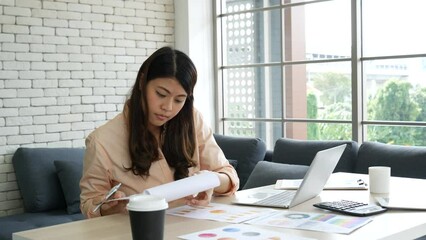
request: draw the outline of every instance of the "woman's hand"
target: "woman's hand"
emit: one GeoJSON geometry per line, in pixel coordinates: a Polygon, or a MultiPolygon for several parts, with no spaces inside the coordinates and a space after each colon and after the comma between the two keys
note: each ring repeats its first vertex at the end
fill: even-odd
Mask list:
{"type": "MultiPolygon", "coordinates": [[[[196,194],[192,196],[188,196],[185,198],[186,202],[187,205],[196,206],[207,206],[210,202],[211,201],[214,190],[215,189],[210,189],[196,194]]],[[[200,174],[204,172],[211,172],[207,170],[202,170],[200,171],[195,173],[192,175],[196,175],[200,174]]]]}
{"type": "Polygon", "coordinates": [[[185,198],[186,200],[186,204],[192,206],[206,206],[210,203],[213,193],[213,189],[209,189],[209,190],[202,192],[199,193],[194,196],[189,196],[185,198]]]}
{"type": "Polygon", "coordinates": [[[111,198],[111,200],[103,204],[102,205],[100,208],[100,212],[101,216],[109,215],[117,213],[124,213],[128,210],[126,210],[126,206],[128,202],[128,200],[124,200],[110,201],[114,199],[123,198],[127,196],[123,193],[124,192],[118,191],[114,193],[114,194],[111,198]]]}

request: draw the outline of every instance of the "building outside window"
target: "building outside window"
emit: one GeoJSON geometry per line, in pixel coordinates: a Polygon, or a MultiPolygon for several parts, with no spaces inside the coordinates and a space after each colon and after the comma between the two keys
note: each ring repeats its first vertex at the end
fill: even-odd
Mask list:
{"type": "Polygon", "coordinates": [[[426,2],[421,0],[407,0],[403,2],[395,0],[319,0],[315,1],[291,0],[217,0],[215,6],[216,26],[217,80],[219,118],[218,127],[221,133],[229,135],[259,137],[264,139],[271,148],[278,138],[284,137],[297,139],[375,141],[392,144],[426,146],[426,43],[426,31],[421,30],[421,23],[426,21],[426,16],[421,12],[426,6],[426,2]]]}

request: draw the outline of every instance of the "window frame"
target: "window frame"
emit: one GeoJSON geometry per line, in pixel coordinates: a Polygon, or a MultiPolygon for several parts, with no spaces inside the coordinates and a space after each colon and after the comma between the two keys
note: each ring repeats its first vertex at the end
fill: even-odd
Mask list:
{"type": "MultiPolygon", "coordinates": [[[[294,3],[284,3],[282,0],[278,6],[265,7],[230,13],[220,13],[222,0],[215,0],[213,4],[215,60],[215,81],[216,91],[215,95],[216,99],[215,104],[217,116],[215,122],[217,131],[223,134],[227,134],[225,131],[225,124],[229,121],[239,121],[281,123],[283,130],[282,137],[286,137],[286,123],[337,123],[350,124],[352,128],[352,140],[361,143],[365,141],[366,137],[366,128],[371,125],[392,126],[417,126],[426,127],[426,122],[412,121],[389,121],[367,120],[365,112],[367,108],[364,103],[363,93],[363,62],[374,60],[381,60],[403,58],[415,58],[426,57],[426,53],[422,54],[392,55],[384,56],[362,57],[362,22],[361,17],[362,13],[361,8],[362,0],[350,0],[351,10],[351,56],[348,58],[328,59],[293,61],[286,61],[283,57],[281,62],[255,63],[249,64],[227,65],[223,65],[223,51],[221,25],[221,18],[240,13],[253,13],[268,10],[291,8],[297,6],[337,0],[317,0],[305,1],[294,3]],[[289,118],[285,117],[286,107],[285,101],[286,95],[285,87],[283,87],[283,115],[279,118],[237,118],[225,117],[224,86],[224,70],[229,69],[253,67],[259,67],[280,66],[282,70],[287,66],[316,63],[325,63],[348,62],[349,61],[352,69],[351,71],[352,115],[350,120],[335,120],[319,119],[297,118],[289,118]]],[[[274,143],[270,142],[272,139],[267,136],[264,140],[268,143],[268,147],[272,147],[274,143]]],[[[284,48],[284,40],[281,40],[281,44],[284,48]]],[[[281,21],[281,29],[283,29],[283,21],[281,21]]],[[[284,74],[284,69],[281,73],[284,74]]]]}

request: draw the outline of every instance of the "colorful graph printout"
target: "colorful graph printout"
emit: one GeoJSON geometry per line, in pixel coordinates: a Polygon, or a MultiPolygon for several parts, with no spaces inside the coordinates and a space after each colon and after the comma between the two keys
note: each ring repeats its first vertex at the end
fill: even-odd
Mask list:
{"type": "Polygon", "coordinates": [[[300,212],[282,211],[280,212],[274,213],[267,216],[261,217],[247,221],[246,223],[253,224],[278,227],[299,229],[346,234],[350,233],[356,229],[361,227],[373,220],[367,217],[357,217],[347,216],[332,214],[323,214],[300,212]]]}
{"type": "Polygon", "coordinates": [[[228,205],[224,204],[211,203],[207,206],[201,206],[193,207],[187,205],[167,210],[166,213],[170,215],[174,215],[184,217],[199,219],[205,219],[223,222],[236,223],[241,223],[251,219],[267,215],[277,211],[272,209],[264,208],[245,207],[239,206],[228,205]]]}
{"type": "Polygon", "coordinates": [[[179,236],[179,238],[189,240],[255,240],[253,239],[260,240],[308,240],[312,238],[299,237],[287,234],[282,232],[272,231],[255,227],[249,225],[239,224],[232,224],[224,227],[213,229],[206,230],[185,235],[179,236]]]}

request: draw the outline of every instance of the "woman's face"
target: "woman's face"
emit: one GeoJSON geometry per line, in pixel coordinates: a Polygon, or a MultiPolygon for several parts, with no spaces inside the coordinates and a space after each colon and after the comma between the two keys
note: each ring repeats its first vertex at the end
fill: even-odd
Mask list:
{"type": "Polygon", "coordinates": [[[148,112],[149,127],[154,129],[159,127],[163,125],[168,121],[177,115],[184,105],[187,98],[187,94],[179,82],[174,78],[157,78],[148,82],[146,87],[148,112]]]}

